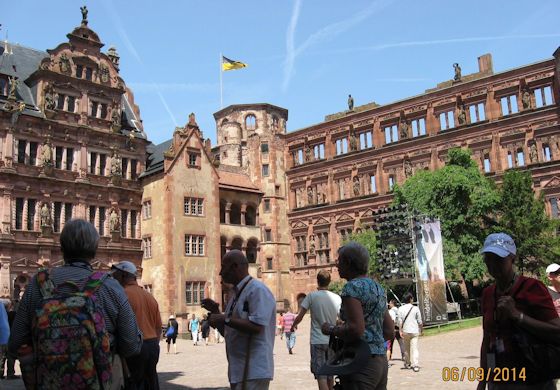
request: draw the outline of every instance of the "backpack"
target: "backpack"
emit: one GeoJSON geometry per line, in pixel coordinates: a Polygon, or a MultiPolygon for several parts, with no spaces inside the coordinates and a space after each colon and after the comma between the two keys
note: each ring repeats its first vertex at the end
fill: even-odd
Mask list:
{"type": "Polygon", "coordinates": [[[33,326],[33,340],[36,363],[36,375],[39,389],[87,389],[100,390],[109,388],[111,381],[111,366],[112,360],[109,335],[106,328],[103,314],[96,303],[97,297],[94,295],[108,276],[105,272],[93,272],[87,279],[81,290],[75,282],[67,281],[55,287],[46,270],[41,270],[36,277],[42,296],[40,308],[36,310],[33,326]],[[62,286],[70,287],[73,291],[69,293],[60,290],[62,286]]]}

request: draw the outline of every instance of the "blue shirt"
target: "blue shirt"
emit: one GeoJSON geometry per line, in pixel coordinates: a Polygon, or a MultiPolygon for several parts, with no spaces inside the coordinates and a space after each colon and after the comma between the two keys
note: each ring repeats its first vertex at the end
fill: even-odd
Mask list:
{"type": "Polygon", "coordinates": [[[191,320],[190,322],[190,326],[191,332],[195,332],[194,333],[198,332],[199,322],[199,320],[195,318],[196,319],[191,320]]]}
{"type": "Polygon", "coordinates": [[[10,330],[9,326],[7,313],[4,305],[1,301],[0,304],[0,345],[7,345],[10,334],[10,330]]]}
{"type": "MultiPolygon", "coordinates": [[[[368,343],[372,355],[383,355],[387,352],[384,346],[383,327],[384,314],[387,309],[387,302],[384,289],[376,282],[368,278],[356,278],[347,282],[342,291],[341,298],[349,297],[357,299],[361,302],[365,324],[365,331],[361,339],[368,343]]],[[[341,317],[345,322],[344,304],[341,309],[341,317]]]]}

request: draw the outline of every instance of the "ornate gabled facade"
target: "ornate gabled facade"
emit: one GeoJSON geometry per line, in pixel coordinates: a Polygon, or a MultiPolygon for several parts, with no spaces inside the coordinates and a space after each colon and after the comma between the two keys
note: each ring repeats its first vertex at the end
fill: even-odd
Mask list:
{"type": "Polygon", "coordinates": [[[86,10],[79,26],[67,35],[69,41],[45,52],[3,42],[3,52],[0,56],[0,187],[2,194],[0,201],[0,295],[17,299],[20,293],[39,266],[55,266],[63,263],[58,239],[65,222],[72,218],[84,218],[95,224],[101,236],[95,268],[108,270],[110,262],[126,260],[141,264],[140,209],[142,190],[138,177],[144,171],[147,141],[133,95],[119,74],[119,57],[113,47],[106,53],[101,51],[103,44],[95,32],[88,27],[86,10]]]}
{"type": "Polygon", "coordinates": [[[285,135],[285,155],[289,202],[288,219],[291,231],[291,250],[292,302],[315,288],[315,276],[318,270],[327,269],[338,275],[335,265],[336,251],[348,234],[369,228],[373,225],[372,211],[391,202],[393,185],[403,182],[417,170],[441,168],[445,163],[448,150],[454,147],[469,147],[482,171],[499,183],[505,170],[516,168],[529,170],[533,177],[535,190],[544,194],[548,214],[557,219],[560,195],[560,130],[559,119],[560,83],[560,48],[547,60],[499,73],[493,73],[491,56],[487,54],[479,58],[479,72],[463,76],[459,66],[455,67],[455,77],[420,95],[385,105],[370,104],[327,116],[324,122],[285,135]]]}

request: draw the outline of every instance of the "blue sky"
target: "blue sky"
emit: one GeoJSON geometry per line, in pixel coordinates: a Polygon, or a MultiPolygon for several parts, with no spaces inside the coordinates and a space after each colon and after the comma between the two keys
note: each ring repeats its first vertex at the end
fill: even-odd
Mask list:
{"type": "Polygon", "coordinates": [[[89,0],[27,0],[13,1],[3,0],[0,18],[2,40],[8,31],[10,41],[41,50],[57,47],[81,20],[80,5],[87,4],[89,11],[89,25],[106,45],[103,50],[115,45],[121,57],[121,75],[134,92],[148,136],[155,144],[171,138],[175,126],[187,124],[188,113],[195,112],[201,131],[215,143],[216,128],[212,114],[220,109],[219,58],[221,52],[231,59],[247,62],[249,68],[223,73],[223,90],[224,106],[242,103],[270,103],[289,109],[288,132],[323,121],[325,115],[346,109],[347,95],[352,93],[356,106],[374,101],[382,104],[416,95],[453,76],[452,63],[459,62],[465,75],[477,71],[477,56],[492,52],[495,72],[550,58],[560,43],[558,24],[559,1],[484,1],[472,0],[468,2],[401,0],[361,1],[306,0],[246,1],[137,0],[133,1],[89,0]]]}

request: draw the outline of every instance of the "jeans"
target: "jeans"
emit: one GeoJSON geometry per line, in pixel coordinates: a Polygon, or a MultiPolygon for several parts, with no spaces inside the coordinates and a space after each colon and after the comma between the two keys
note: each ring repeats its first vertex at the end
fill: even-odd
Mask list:
{"type": "Polygon", "coordinates": [[[288,349],[292,349],[295,345],[296,340],[296,336],[295,332],[285,332],[286,344],[288,348],[288,349]]]}

